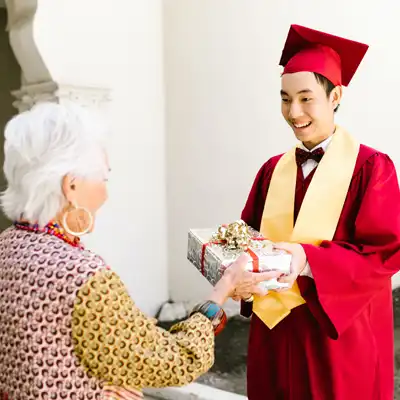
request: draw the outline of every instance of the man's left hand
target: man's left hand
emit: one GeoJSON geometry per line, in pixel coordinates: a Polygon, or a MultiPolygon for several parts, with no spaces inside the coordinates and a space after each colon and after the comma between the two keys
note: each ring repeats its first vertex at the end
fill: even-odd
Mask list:
{"type": "MultiPolygon", "coordinates": [[[[294,243],[278,243],[273,246],[279,250],[284,250],[292,255],[291,267],[291,271],[289,275],[282,276],[277,280],[281,283],[288,283],[290,289],[295,282],[297,278],[304,269],[306,265],[307,261],[307,257],[305,252],[303,248],[300,244],[294,243]]],[[[283,291],[288,289],[281,289],[278,291],[283,291]]]]}

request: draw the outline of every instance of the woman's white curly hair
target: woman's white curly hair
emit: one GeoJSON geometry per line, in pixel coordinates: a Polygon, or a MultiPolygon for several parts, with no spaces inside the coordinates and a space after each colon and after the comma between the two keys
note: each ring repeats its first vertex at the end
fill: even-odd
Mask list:
{"type": "Polygon", "coordinates": [[[12,220],[24,219],[43,226],[58,214],[66,204],[62,189],[62,178],[69,174],[73,176],[90,179],[104,179],[108,169],[105,159],[105,141],[107,134],[107,127],[100,117],[84,108],[72,103],[59,104],[50,102],[44,102],[36,105],[30,110],[16,116],[9,121],[5,129],[4,158],[4,172],[7,183],[7,188],[1,195],[0,199],[2,208],[6,216],[12,220]]]}

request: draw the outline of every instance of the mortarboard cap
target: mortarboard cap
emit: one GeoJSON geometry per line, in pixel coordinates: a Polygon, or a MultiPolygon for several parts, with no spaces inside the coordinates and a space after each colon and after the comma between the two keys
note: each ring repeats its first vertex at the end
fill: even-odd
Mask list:
{"type": "Polygon", "coordinates": [[[329,80],[336,86],[340,85],[347,86],[353,77],[368,49],[368,45],[322,32],[298,25],[291,25],[282,54],[279,65],[284,67],[283,74],[301,72],[305,71],[317,73],[325,77],[329,80]]]}

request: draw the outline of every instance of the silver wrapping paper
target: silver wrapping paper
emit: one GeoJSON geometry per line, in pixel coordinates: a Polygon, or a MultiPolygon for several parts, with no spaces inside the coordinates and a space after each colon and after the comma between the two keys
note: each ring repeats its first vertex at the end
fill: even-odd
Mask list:
{"type": "MultiPolygon", "coordinates": [[[[188,235],[188,245],[187,258],[202,274],[213,286],[220,280],[224,272],[240,255],[244,251],[236,250],[229,250],[221,244],[209,244],[205,246],[204,259],[203,258],[203,251],[204,245],[213,241],[212,237],[217,230],[215,229],[190,229],[188,235]]],[[[259,272],[278,270],[285,274],[290,274],[291,255],[285,252],[274,249],[271,241],[252,240],[250,244],[250,249],[258,256],[259,268],[259,272]]],[[[271,290],[288,287],[287,285],[279,282],[275,279],[259,283],[264,289],[271,290]]],[[[249,260],[246,269],[250,271],[254,269],[253,261],[249,260]]],[[[256,238],[262,236],[256,231],[250,229],[252,236],[256,238]]]]}

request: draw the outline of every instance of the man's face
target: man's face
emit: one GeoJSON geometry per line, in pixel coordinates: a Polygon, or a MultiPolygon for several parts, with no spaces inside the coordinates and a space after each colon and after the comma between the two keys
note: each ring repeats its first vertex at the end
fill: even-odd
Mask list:
{"type": "Polygon", "coordinates": [[[327,96],[325,89],[316,79],[313,73],[309,72],[297,72],[299,73],[287,74],[282,75],[281,83],[282,114],[293,130],[297,139],[311,146],[316,145],[333,133],[334,127],[334,111],[340,99],[341,91],[341,87],[337,87],[327,96]]]}

